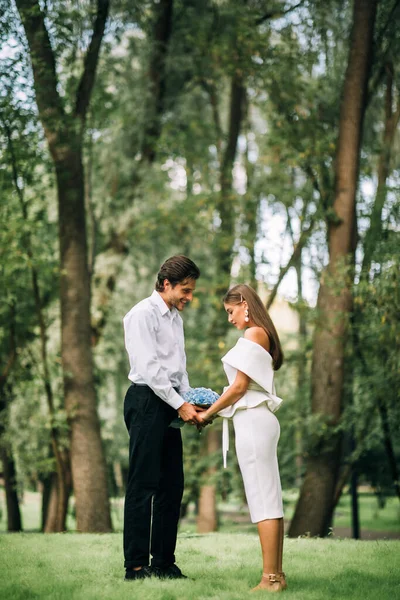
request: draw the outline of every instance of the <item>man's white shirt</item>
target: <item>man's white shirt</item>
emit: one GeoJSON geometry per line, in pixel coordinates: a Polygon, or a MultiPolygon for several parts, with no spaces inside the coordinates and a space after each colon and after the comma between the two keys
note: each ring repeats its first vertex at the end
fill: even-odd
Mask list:
{"type": "Polygon", "coordinates": [[[169,309],[167,305],[157,291],[153,291],[152,295],[138,303],[127,313],[123,319],[126,349],[129,357],[130,365],[130,371],[128,377],[133,383],[146,384],[153,390],[155,394],[175,409],[179,408],[184,402],[182,398],[173,388],[177,388],[181,394],[190,389],[186,367],[186,358],[184,346],[184,338],[183,321],[176,308],[169,309]]]}

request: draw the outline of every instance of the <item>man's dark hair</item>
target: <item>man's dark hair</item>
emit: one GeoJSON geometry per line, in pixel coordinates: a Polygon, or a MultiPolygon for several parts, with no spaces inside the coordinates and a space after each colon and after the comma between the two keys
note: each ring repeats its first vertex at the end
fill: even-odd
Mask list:
{"type": "Polygon", "coordinates": [[[166,260],[161,266],[157,278],[155,289],[158,291],[164,291],[164,280],[167,279],[171,283],[172,287],[186,279],[198,279],[200,275],[200,271],[195,263],[184,255],[176,255],[166,260]]]}

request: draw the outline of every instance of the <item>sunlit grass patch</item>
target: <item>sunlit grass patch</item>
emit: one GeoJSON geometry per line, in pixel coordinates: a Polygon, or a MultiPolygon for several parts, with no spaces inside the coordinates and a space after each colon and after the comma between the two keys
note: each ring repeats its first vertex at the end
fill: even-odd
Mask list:
{"type": "MultiPolygon", "coordinates": [[[[181,534],[178,539],[177,562],[190,580],[161,582],[156,579],[131,582],[123,582],[122,534],[97,535],[93,534],[1,534],[0,539],[0,595],[3,600],[25,600],[31,598],[63,600],[76,599],[116,600],[131,598],[142,600],[200,600],[204,599],[233,600],[250,597],[249,590],[258,583],[262,571],[259,544],[257,534],[230,534],[216,533],[207,535],[181,534]]],[[[350,540],[286,539],[284,555],[289,587],[285,597],[295,599],[320,600],[324,598],[384,599],[393,600],[400,591],[400,577],[397,566],[400,553],[400,542],[394,541],[358,542],[350,540]]]]}

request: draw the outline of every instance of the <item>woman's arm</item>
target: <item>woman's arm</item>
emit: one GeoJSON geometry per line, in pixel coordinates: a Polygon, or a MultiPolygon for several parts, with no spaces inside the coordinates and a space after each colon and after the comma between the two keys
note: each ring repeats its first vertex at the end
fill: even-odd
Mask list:
{"type": "Polygon", "coordinates": [[[242,372],[238,371],[234,381],[215,403],[210,406],[207,410],[198,415],[199,420],[204,421],[208,421],[221,410],[236,403],[239,399],[243,397],[247,390],[250,380],[250,378],[242,372]]]}

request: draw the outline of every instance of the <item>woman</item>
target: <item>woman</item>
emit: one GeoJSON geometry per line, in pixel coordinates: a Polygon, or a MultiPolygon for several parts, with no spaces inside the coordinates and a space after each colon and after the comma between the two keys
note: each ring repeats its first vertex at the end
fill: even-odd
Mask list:
{"type": "Polygon", "coordinates": [[[279,369],[284,359],[277,332],[260,298],[252,288],[240,283],[229,290],[223,300],[228,319],[237,329],[244,330],[244,335],[222,359],[229,385],[218,400],[207,410],[197,415],[204,426],[216,415],[224,417],[223,442],[224,465],[228,448],[227,418],[232,418],[234,426],[236,451],[252,522],[257,523],[263,557],[263,573],[260,583],[254,590],[264,589],[273,592],[279,592],[287,587],[282,567],[283,538],[284,534],[282,496],[276,451],[280,432],[279,422],[273,413],[278,409],[282,400],[275,395],[274,380],[274,371],[279,369]]]}

